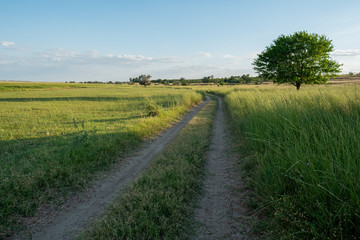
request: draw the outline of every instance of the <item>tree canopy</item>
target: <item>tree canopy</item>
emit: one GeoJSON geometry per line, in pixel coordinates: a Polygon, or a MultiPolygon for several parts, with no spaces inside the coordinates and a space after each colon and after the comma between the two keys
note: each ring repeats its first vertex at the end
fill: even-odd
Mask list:
{"type": "Polygon", "coordinates": [[[299,91],[301,84],[310,84],[325,83],[329,77],[334,77],[336,73],[340,73],[340,64],[330,58],[330,54],[334,49],[332,42],[324,35],[310,34],[305,31],[301,31],[287,36],[281,35],[259,55],[253,62],[255,72],[258,72],[260,77],[267,79],[279,84],[289,83],[295,86],[299,91]]]}
{"type": "Polygon", "coordinates": [[[139,78],[140,79],[139,83],[140,85],[144,85],[146,88],[146,86],[150,86],[151,84],[150,80],[151,76],[149,75],[140,75],[139,78]]]}
{"type": "Polygon", "coordinates": [[[130,83],[139,83],[140,85],[144,85],[145,87],[151,85],[151,81],[150,80],[151,76],[149,75],[140,75],[140,76],[135,78],[131,78],[129,79],[130,83]]]}

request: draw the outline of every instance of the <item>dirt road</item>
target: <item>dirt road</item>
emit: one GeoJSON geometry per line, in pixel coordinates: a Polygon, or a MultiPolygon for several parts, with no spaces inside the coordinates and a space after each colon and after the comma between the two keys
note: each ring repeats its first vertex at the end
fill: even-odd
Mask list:
{"type": "Polygon", "coordinates": [[[148,164],[154,156],[160,152],[165,146],[197,113],[209,100],[207,96],[207,100],[195,108],[178,123],[169,129],[157,139],[143,147],[141,151],[133,157],[126,159],[116,166],[114,171],[104,179],[98,182],[93,186],[85,191],[78,194],[63,206],[61,211],[55,212],[51,211],[41,214],[41,217],[35,217],[32,222],[35,222],[29,231],[20,236],[13,237],[16,239],[35,239],[39,240],[44,239],[48,240],[55,239],[72,239],[83,229],[88,225],[91,220],[100,215],[111,201],[115,194],[124,189],[126,185],[134,180],[148,164]]]}
{"type": "Polygon", "coordinates": [[[195,210],[195,219],[199,225],[199,229],[194,239],[234,239],[238,240],[243,239],[252,239],[248,223],[247,210],[244,206],[244,200],[243,184],[237,170],[236,158],[235,154],[231,149],[232,145],[229,132],[224,115],[224,105],[222,99],[218,98],[219,106],[214,121],[212,141],[208,152],[206,156],[207,160],[206,168],[207,176],[204,185],[204,194],[199,204],[199,208],[195,210]]]}

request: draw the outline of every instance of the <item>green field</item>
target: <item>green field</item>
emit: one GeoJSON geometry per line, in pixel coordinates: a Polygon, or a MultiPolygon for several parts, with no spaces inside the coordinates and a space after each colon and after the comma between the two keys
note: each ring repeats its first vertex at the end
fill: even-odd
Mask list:
{"type": "Polygon", "coordinates": [[[33,215],[41,204],[50,201],[57,201],[68,192],[82,188],[98,172],[108,168],[113,163],[120,160],[129,151],[138,147],[144,139],[152,137],[175,121],[193,105],[202,100],[202,95],[190,89],[182,89],[159,87],[148,88],[133,86],[45,83],[0,83],[0,232],[0,236],[5,236],[13,231],[21,217],[33,215]]]}
{"type": "MultiPolygon", "coordinates": [[[[299,92],[293,87],[268,85],[262,86],[192,86],[188,87],[160,86],[142,87],[138,86],[110,84],[13,83],[2,82],[0,89],[0,238],[10,235],[19,227],[18,221],[23,217],[32,216],[43,203],[60,203],[68,193],[81,189],[100,172],[109,168],[141,145],[144,140],[155,136],[185,114],[190,107],[202,100],[206,92],[224,97],[234,139],[239,141],[237,150],[242,157],[239,161],[251,194],[248,204],[253,210],[255,218],[254,231],[268,239],[356,239],[360,234],[360,121],[360,90],[357,85],[343,86],[304,86],[299,92]]],[[[200,188],[204,162],[202,157],[210,139],[210,129],[216,103],[212,101],[179,134],[153,162],[140,178],[131,185],[113,203],[103,217],[81,236],[86,239],[142,239],[182,239],[188,237],[196,190],[200,188]]]]}
{"type": "Polygon", "coordinates": [[[343,87],[309,86],[297,92],[293,87],[263,88],[241,88],[231,91],[222,90],[238,139],[245,138],[244,146],[239,150],[248,154],[245,162],[244,167],[250,178],[250,185],[254,191],[255,196],[252,203],[258,213],[268,216],[258,225],[276,239],[355,239],[360,233],[360,188],[359,184],[360,174],[360,93],[355,86],[343,87]]]}

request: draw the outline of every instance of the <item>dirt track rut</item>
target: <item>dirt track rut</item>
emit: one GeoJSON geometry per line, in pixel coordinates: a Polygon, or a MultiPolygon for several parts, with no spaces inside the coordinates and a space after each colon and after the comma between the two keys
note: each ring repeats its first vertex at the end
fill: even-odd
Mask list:
{"type": "Polygon", "coordinates": [[[90,221],[101,214],[117,193],[125,188],[125,186],[134,180],[148,164],[155,155],[159,153],[174,136],[192,119],[205,104],[210,101],[208,96],[205,102],[196,107],[179,122],[165,132],[158,138],[142,148],[140,152],[134,156],[123,161],[115,167],[116,169],[104,179],[98,182],[93,186],[85,191],[78,194],[63,206],[62,211],[56,212],[50,212],[43,214],[41,218],[35,217],[33,222],[36,222],[31,229],[22,236],[15,237],[14,239],[44,239],[48,240],[55,239],[72,239],[83,229],[88,225],[90,221]]]}
{"type": "Polygon", "coordinates": [[[215,239],[252,239],[248,222],[248,212],[245,206],[244,201],[245,194],[243,190],[244,186],[237,170],[239,168],[236,162],[237,157],[231,149],[232,145],[229,132],[224,115],[224,105],[222,99],[218,97],[218,109],[214,121],[212,139],[210,148],[206,155],[207,161],[206,166],[207,176],[204,183],[204,193],[199,203],[199,207],[195,211],[195,219],[199,226],[197,234],[194,237],[194,239],[208,240],[215,239]]]}

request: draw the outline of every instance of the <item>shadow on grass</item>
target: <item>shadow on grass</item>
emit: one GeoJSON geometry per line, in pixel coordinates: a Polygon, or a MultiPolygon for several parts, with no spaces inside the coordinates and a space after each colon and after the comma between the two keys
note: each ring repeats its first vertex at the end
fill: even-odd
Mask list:
{"type": "MultiPolygon", "coordinates": [[[[45,101],[43,102],[50,101],[113,101],[132,100],[130,101],[145,100],[143,99],[147,97],[104,97],[98,96],[100,97],[47,97],[41,98],[37,97],[33,98],[32,97],[24,98],[0,98],[0,102],[20,102],[45,101]]],[[[151,99],[161,99],[164,97],[162,96],[152,96],[151,99]]]]}
{"type": "Polygon", "coordinates": [[[4,238],[10,235],[19,228],[19,219],[23,217],[33,216],[41,205],[47,202],[56,200],[59,197],[66,195],[67,192],[83,188],[95,174],[110,167],[114,163],[120,161],[129,152],[139,147],[142,141],[139,135],[131,132],[123,132],[107,134],[93,134],[80,131],[77,134],[64,136],[53,136],[34,139],[25,139],[6,141],[0,141],[0,239],[4,238]]]}
{"type": "Polygon", "coordinates": [[[101,119],[88,120],[90,121],[88,122],[94,122],[99,123],[103,122],[110,123],[121,121],[137,119],[142,118],[147,116],[145,115],[139,115],[135,116],[132,116],[120,118],[101,119]]]}

